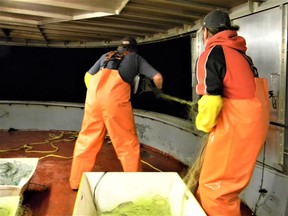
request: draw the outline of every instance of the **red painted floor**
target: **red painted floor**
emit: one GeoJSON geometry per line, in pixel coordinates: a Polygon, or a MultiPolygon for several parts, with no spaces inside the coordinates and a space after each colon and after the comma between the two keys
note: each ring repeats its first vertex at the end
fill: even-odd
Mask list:
{"type": "MultiPolygon", "coordinates": [[[[0,150],[7,149],[18,149],[18,150],[6,152],[0,152],[0,158],[29,157],[37,157],[41,158],[27,189],[24,193],[23,205],[28,206],[26,216],[30,215],[37,216],[71,216],[72,214],[77,192],[71,190],[68,183],[71,164],[71,157],[73,152],[75,141],[75,137],[72,132],[68,132],[56,131],[24,131],[12,130],[8,131],[0,130],[0,150]],[[49,155],[40,151],[52,151],[58,148],[53,154],[62,157],[43,157],[49,155]],[[51,142],[55,142],[52,147],[51,142]],[[28,149],[31,152],[24,151],[28,149]],[[23,147],[22,150],[18,148],[23,147]],[[57,139],[61,134],[62,136],[57,139]]],[[[141,157],[143,161],[143,172],[158,172],[158,169],[165,172],[169,171],[176,172],[182,177],[186,174],[187,167],[178,161],[151,148],[141,144],[141,157]]],[[[96,172],[104,172],[122,171],[121,164],[117,158],[111,142],[107,138],[102,148],[93,171],[96,172]]],[[[251,211],[243,205],[241,209],[243,216],[252,215],[251,211]]]]}

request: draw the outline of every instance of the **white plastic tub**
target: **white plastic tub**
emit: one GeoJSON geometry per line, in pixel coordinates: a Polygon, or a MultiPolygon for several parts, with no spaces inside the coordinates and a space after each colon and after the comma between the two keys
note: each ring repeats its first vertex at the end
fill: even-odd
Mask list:
{"type": "Polygon", "coordinates": [[[186,186],[180,177],[177,172],[139,172],[135,173],[121,172],[88,172],[83,174],[80,186],[78,192],[73,212],[73,216],[97,215],[96,208],[101,212],[110,211],[117,207],[120,204],[127,202],[133,201],[139,198],[157,195],[167,198],[169,201],[172,216],[205,216],[206,214],[190,191],[186,189],[186,186]]]}
{"type": "Polygon", "coordinates": [[[19,207],[21,203],[20,202],[20,196],[11,196],[7,197],[0,197],[0,208],[2,212],[4,215],[13,216],[17,216],[19,211],[19,207]]]}
{"type": "Polygon", "coordinates": [[[3,158],[1,159],[0,160],[0,164],[2,164],[4,162],[14,163],[15,161],[18,162],[25,164],[26,164],[32,167],[32,170],[29,175],[24,178],[22,178],[18,185],[0,185],[0,197],[14,196],[18,196],[22,195],[27,188],[32,177],[35,172],[38,162],[39,159],[37,158],[3,158]]]}

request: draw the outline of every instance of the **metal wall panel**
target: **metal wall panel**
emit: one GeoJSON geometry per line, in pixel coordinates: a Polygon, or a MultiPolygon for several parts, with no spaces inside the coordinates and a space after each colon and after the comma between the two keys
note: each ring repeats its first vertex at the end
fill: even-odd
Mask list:
{"type": "MultiPolygon", "coordinates": [[[[203,138],[194,134],[193,131],[193,126],[191,122],[180,118],[158,113],[142,110],[133,109],[135,121],[138,136],[140,143],[150,146],[173,157],[178,160],[187,165],[191,165],[197,157],[201,147],[203,138]]],[[[0,101],[0,130],[7,130],[11,128],[22,130],[65,130],[80,131],[82,119],[83,119],[83,111],[84,104],[72,103],[43,102],[29,101],[0,101]]]]}
{"type": "MultiPolygon", "coordinates": [[[[283,125],[285,124],[286,96],[286,67],[287,53],[283,53],[284,46],[287,46],[287,35],[283,34],[285,23],[285,6],[281,6],[233,20],[233,23],[239,25],[240,27],[239,35],[243,36],[246,40],[248,49],[247,54],[252,57],[255,65],[258,69],[260,76],[268,79],[269,91],[273,90],[273,98],[275,103],[273,107],[271,104],[271,121],[283,125]],[[278,78],[272,80],[271,78],[278,78]],[[274,86],[272,83],[274,80],[274,86]]],[[[269,133],[265,147],[260,155],[259,160],[270,166],[275,168],[278,170],[284,170],[284,127],[272,125],[270,127],[269,133]]],[[[272,97],[271,102],[272,105],[272,97]]]]}

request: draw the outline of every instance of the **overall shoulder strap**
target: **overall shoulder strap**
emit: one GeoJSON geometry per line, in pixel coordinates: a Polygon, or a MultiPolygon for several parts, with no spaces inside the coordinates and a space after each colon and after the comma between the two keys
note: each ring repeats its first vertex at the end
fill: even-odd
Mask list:
{"type": "Polygon", "coordinates": [[[244,53],[242,53],[244,57],[245,57],[248,62],[250,66],[252,71],[253,71],[254,75],[254,77],[259,77],[259,74],[257,68],[255,67],[251,57],[247,55],[244,53]]]}
{"type": "Polygon", "coordinates": [[[105,59],[101,66],[101,69],[106,68],[106,67],[108,63],[111,59],[117,52],[118,51],[111,51],[107,53],[105,57],[105,59]]]}
{"type": "Polygon", "coordinates": [[[127,51],[120,52],[122,53],[117,52],[114,59],[113,60],[112,69],[118,69],[119,66],[121,62],[125,55],[126,55],[130,52],[126,50],[127,51]]]}
{"type": "Polygon", "coordinates": [[[105,68],[107,65],[109,61],[113,61],[112,68],[110,69],[118,69],[119,66],[121,61],[122,61],[123,57],[129,53],[129,51],[124,51],[120,53],[116,51],[111,51],[106,55],[105,60],[101,66],[101,68],[105,68]]]}

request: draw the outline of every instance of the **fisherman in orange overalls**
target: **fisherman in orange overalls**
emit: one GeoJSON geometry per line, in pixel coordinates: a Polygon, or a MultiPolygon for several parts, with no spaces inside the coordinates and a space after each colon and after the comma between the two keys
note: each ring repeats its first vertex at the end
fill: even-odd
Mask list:
{"type": "Polygon", "coordinates": [[[247,186],[251,178],[256,161],[267,135],[269,126],[269,100],[267,84],[266,80],[259,78],[256,70],[251,59],[245,54],[246,50],[246,43],[244,38],[237,35],[238,26],[231,26],[231,22],[229,16],[226,12],[218,11],[213,11],[206,15],[204,19],[202,31],[205,50],[200,56],[197,62],[197,80],[196,93],[201,96],[198,102],[198,113],[196,119],[196,127],[200,130],[209,133],[208,141],[203,156],[202,168],[200,174],[198,188],[196,194],[198,200],[208,215],[215,216],[240,216],[240,200],[238,197],[239,193],[247,186]]]}
{"type": "Polygon", "coordinates": [[[75,145],[71,171],[70,178],[70,185],[73,190],[78,189],[83,172],[88,172],[92,171],[108,130],[109,135],[118,158],[122,165],[124,172],[133,172],[142,171],[142,167],[140,157],[140,145],[138,140],[130,98],[131,86],[135,77],[139,74],[142,74],[153,80],[154,84],[158,89],[162,88],[163,79],[161,74],[148,64],[148,62],[136,53],[137,43],[133,37],[126,37],[121,42],[116,51],[109,52],[101,56],[100,58],[85,75],[85,83],[87,87],[87,92],[83,122],[82,127],[75,145]]]}

